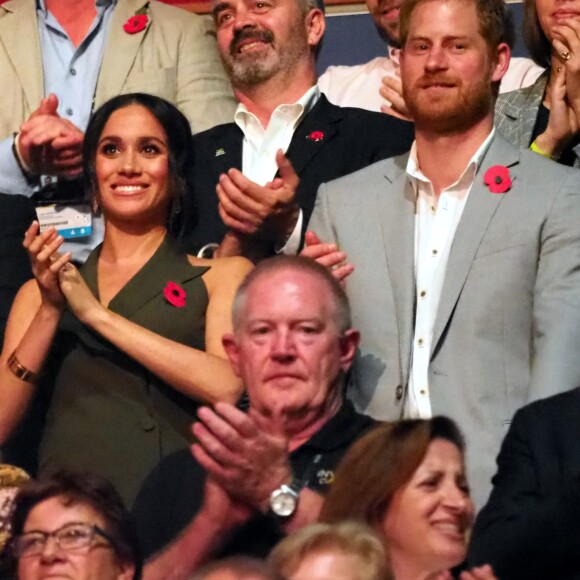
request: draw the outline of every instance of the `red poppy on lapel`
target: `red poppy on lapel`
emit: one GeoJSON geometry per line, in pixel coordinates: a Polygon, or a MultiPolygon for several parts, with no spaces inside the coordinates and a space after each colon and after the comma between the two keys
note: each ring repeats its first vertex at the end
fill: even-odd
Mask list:
{"type": "Polygon", "coordinates": [[[317,142],[321,141],[324,137],[324,133],[321,131],[312,131],[308,136],[307,134],[307,139],[317,142]]]}
{"type": "Polygon", "coordinates": [[[484,182],[488,187],[491,193],[502,194],[506,192],[511,188],[512,182],[509,170],[507,167],[500,165],[496,165],[489,168],[484,175],[484,182]]]}
{"type": "Polygon", "coordinates": [[[186,293],[184,289],[177,284],[171,281],[169,281],[163,291],[164,297],[171,305],[175,307],[182,308],[186,305],[186,293]]]}
{"type": "Polygon", "coordinates": [[[143,31],[146,27],[148,20],[147,14],[136,14],[128,19],[127,22],[123,25],[123,29],[129,34],[134,34],[143,31]]]}

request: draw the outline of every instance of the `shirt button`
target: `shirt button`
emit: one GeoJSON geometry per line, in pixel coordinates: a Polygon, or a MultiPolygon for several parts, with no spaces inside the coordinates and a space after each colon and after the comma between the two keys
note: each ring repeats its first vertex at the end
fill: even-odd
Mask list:
{"type": "Polygon", "coordinates": [[[399,401],[402,399],[403,395],[403,387],[400,385],[398,385],[395,390],[395,396],[397,401],[399,401]]]}
{"type": "Polygon", "coordinates": [[[432,251],[432,255],[435,256],[438,254],[438,250],[437,249],[433,249],[432,251]]]}
{"type": "Polygon", "coordinates": [[[431,206],[431,213],[434,214],[436,213],[436,208],[435,206],[431,206]]]}
{"type": "Polygon", "coordinates": [[[425,395],[427,394],[425,389],[421,389],[420,392],[421,395],[425,395]]]}
{"type": "Polygon", "coordinates": [[[71,67],[70,71],[69,71],[72,76],[76,76],[77,72],[76,74],[76,69],[72,68],[71,67]]]}
{"type": "Polygon", "coordinates": [[[72,116],[73,114],[73,109],[71,108],[67,108],[66,111],[65,111],[68,116],[72,116]]]}
{"type": "Polygon", "coordinates": [[[423,338],[419,338],[417,341],[418,346],[421,347],[423,346],[424,342],[423,338]]]}
{"type": "Polygon", "coordinates": [[[425,290],[421,290],[420,293],[420,297],[423,298],[426,296],[426,292],[425,290]]]}

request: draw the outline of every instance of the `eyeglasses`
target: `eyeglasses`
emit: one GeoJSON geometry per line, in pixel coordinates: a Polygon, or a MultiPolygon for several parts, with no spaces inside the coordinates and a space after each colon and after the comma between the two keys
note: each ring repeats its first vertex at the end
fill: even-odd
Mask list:
{"type": "Polygon", "coordinates": [[[53,537],[58,545],[62,550],[69,551],[79,550],[86,547],[93,545],[96,536],[100,536],[114,547],[114,542],[110,536],[100,528],[92,524],[71,522],[52,532],[38,531],[32,531],[24,533],[14,539],[13,548],[14,555],[18,558],[37,555],[43,552],[48,538],[53,537]]]}

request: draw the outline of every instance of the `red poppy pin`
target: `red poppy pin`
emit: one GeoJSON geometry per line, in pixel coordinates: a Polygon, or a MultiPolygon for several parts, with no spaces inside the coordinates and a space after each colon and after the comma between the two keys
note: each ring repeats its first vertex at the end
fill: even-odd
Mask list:
{"type": "Polygon", "coordinates": [[[507,167],[500,165],[496,165],[489,168],[484,175],[484,182],[488,187],[491,193],[502,194],[506,192],[511,188],[512,182],[509,170],[507,167]]]}
{"type": "Polygon", "coordinates": [[[163,291],[164,296],[167,301],[173,306],[179,308],[183,308],[186,304],[186,293],[184,289],[177,284],[171,281],[169,281],[163,291]]]}
{"type": "Polygon", "coordinates": [[[135,15],[129,18],[123,26],[124,31],[129,34],[134,34],[138,33],[142,31],[146,28],[148,21],[148,16],[147,14],[149,3],[147,3],[135,13],[135,15]]]}
{"type": "Polygon", "coordinates": [[[307,139],[317,142],[322,141],[324,137],[324,133],[321,131],[312,131],[307,137],[307,139]]]}

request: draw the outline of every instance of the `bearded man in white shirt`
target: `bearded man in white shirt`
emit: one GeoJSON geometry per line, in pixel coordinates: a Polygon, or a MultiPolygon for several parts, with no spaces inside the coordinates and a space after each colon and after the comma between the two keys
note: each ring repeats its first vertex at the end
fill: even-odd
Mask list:
{"type": "MultiPolygon", "coordinates": [[[[408,114],[402,97],[399,62],[400,47],[399,24],[399,17],[402,0],[366,0],[368,9],[380,37],[387,44],[388,56],[377,57],[364,64],[349,66],[330,66],[319,79],[318,86],[331,103],[341,106],[358,107],[373,111],[402,115],[408,114]]],[[[520,57],[511,59],[509,67],[501,82],[500,91],[502,93],[529,86],[539,77],[543,70],[530,59],[520,57]]]]}
{"type": "Polygon", "coordinates": [[[476,503],[481,506],[489,491],[495,456],[514,412],[525,403],[580,385],[580,364],[576,352],[580,339],[580,187],[578,173],[508,144],[493,128],[493,114],[498,85],[509,64],[509,20],[502,0],[408,0],[401,11],[401,61],[404,95],[416,123],[416,140],[409,155],[387,160],[321,187],[309,227],[325,242],[335,242],[356,267],[346,284],[355,324],[361,331],[362,341],[348,393],[358,408],[380,419],[447,414],[456,420],[465,432],[468,445],[468,469],[476,503]]]}
{"type": "Polygon", "coordinates": [[[234,122],[216,127],[194,137],[194,161],[192,169],[193,199],[198,213],[185,221],[192,225],[184,243],[188,251],[195,252],[208,243],[221,243],[216,255],[243,254],[255,260],[271,254],[286,242],[288,236],[293,230],[299,242],[302,231],[300,220],[305,224],[311,213],[319,184],[347,174],[385,158],[408,151],[413,138],[412,125],[387,116],[358,109],[343,109],[330,104],[316,86],[316,56],[325,28],[325,16],[314,0],[214,0],[213,14],[216,25],[219,51],[239,102],[234,122]]]}

